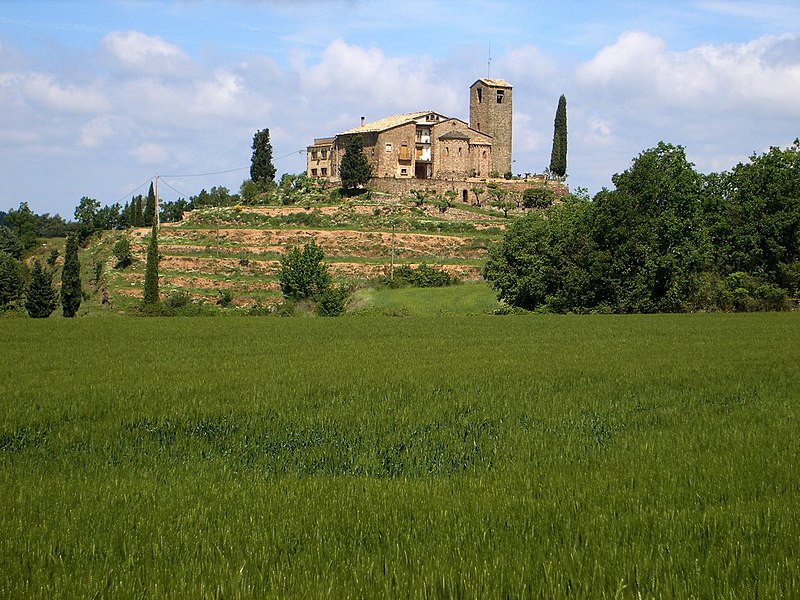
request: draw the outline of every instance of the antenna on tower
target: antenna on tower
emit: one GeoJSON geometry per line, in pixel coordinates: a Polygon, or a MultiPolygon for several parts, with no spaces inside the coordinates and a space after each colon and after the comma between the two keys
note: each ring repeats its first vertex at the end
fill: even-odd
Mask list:
{"type": "Polygon", "coordinates": [[[489,44],[489,48],[487,69],[487,79],[490,78],[491,60],[491,44],[489,44]]]}

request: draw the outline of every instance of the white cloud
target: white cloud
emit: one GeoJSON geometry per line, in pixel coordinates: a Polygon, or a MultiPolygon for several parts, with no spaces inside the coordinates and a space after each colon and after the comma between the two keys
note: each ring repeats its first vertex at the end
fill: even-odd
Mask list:
{"type": "Polygon", "coordinates": [[[172,75],[179,74],[186,69],[190,62],[189,56],[179,46],[169,43],[157,36],[150,36],[138,31],[117,31],[107,34],[102,40],[100,46],[116,64],[125,69],[138,73],[149,74],[172,75]]]}
{"type": "Polygon", "coordinates": [[[165,147],[161,144],[147,142],[149,143],[143,143],[134,148],[131,153],[134,158],[142,165],[153,166],[162,165],[166,163],[169,157],[169,153],[165,147]]]}
{"type": "Polygon", "coordinates": [[[99,146],[114,135],[114,131],[108,119],[102,117],[98,117],[90,120],[83,124],[80,129],[80,145],[86,148],[94,148],[99,146]]]}
{"type": "Polygon", "coordinates": [[[104,90],[99,89],[95,86],[82,86],[71,84],[63,85],[57,82],[52,74],[33,72],[17,77],[15,83],[29,101],[43,108],[59,113],[92,113],[105,110],[110,106],[108,97],[104,90]]]}

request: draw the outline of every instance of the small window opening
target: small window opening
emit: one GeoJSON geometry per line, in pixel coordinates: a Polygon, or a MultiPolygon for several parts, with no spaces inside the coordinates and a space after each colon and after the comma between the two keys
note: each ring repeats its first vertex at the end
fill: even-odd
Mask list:
{"type": "Polygon", "coordinates": [[[503,103],[504,95],[504,90],[497,90],[497,103],[499,104],[503,103]]]}

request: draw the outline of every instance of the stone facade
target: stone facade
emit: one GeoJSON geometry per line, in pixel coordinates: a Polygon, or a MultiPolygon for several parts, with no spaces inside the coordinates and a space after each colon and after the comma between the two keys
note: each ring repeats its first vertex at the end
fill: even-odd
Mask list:
{"type": "Polygon", "coordinates": [[[321,178],[330,178],[333,172],[331,168],[334,138],[316,138],[313,145],[307,147],[307,169],[306,174],[308,177],[321,178]]]}
{"type": "Polygon", "coordinates": [[[360,126],[342,132],[331,138],[315,139],[314,145],[307,147],[307,176],[325,178],[335,182],[339,181],[339,169],[347,141],[353,135],[361,136],[364,153],[371,165],[374,178],[404,180],[459,179],[466,180],[472,177],[487,177],[493,174],[511,172],[511,85],[502,80],[480,79],[470,87],[470,123],[432,111],[424,111],[391,116],[365,124],[363,116],[360,126]]]}
{"type": "Polygon", "coordinates": [[[492,168],[495,173],[501,176],[512,172],[512,126],[513,122],[512,107],[512,87],[507,81],[496,79],[479,79],[470,88],[470,127],[478,131],[488,134],[493,140],[493,153],[492,168]]]}

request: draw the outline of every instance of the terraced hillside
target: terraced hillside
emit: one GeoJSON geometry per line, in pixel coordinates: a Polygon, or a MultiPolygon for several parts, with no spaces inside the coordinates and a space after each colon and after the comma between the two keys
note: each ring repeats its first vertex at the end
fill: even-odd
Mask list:
{"type": "MultiPolygon", "coordinates": [[[[506,220],[501,213],[474,206],[458,204],[443,211],[440,207],[379,197],[330,205],[244,206],[202,209],[186,213],[182,222],[161,225],[159,236],[161,291],[166,295],[181,289],[194,299],[213,303],[224,293],[231,295],[233,306],[266,306],[281,301],[281,296],[276,276],[282,255],[288,247],[303,244],[312,239],[323,247],[330,270],[336,281],[358,284],[389,275],[393,255],[395,265],[416,265],[423,263],[443,269],[465,281],[478,280],[489,247],[502,233],[506,220]]],[[[150,236],[148,227],[107,234],[91,252],[104,266],[104,285],[113,306],[124,308],[137,303],[142,293],[146,247],[150,236]],[[120,236],[128,236],[135,259],[133,265],[123,270],[116,270],[110,249],[120,236]]]]}

